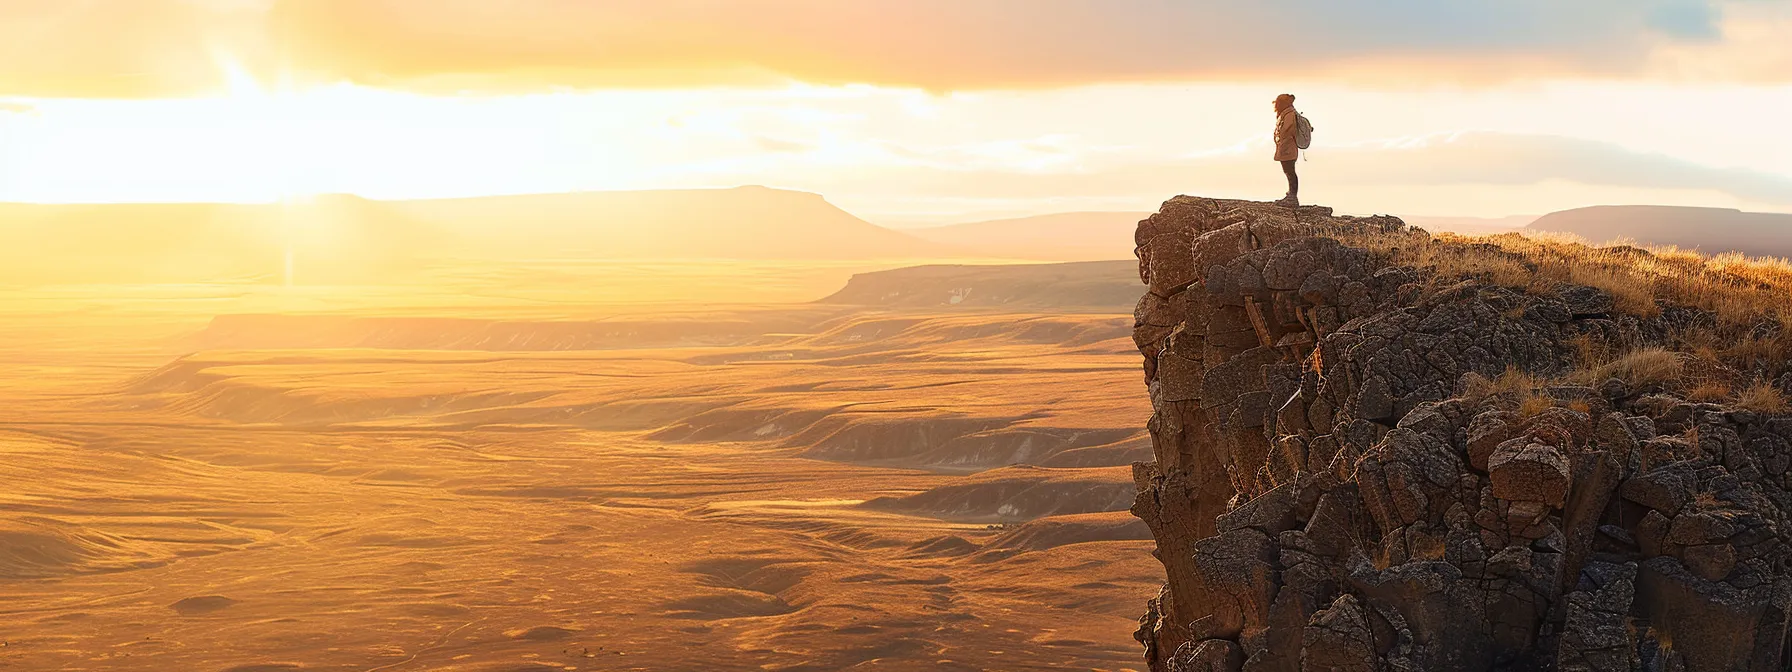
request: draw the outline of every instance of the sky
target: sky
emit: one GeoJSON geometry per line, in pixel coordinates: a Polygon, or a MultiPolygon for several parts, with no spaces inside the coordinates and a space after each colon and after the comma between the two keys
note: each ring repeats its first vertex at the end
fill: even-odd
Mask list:
{"type": "Polygon", "coordinates": [[[1281,170],[1270,160],[1271,98],[1288,91],[1315,126],[1315,145],[1301,164],[1304,200],[1358,213],[1492,217],[1613,203],[1699,205],[1792,212],[1792,135],[1783,128],[1792,100],[1791,0],[1277,0],[328,0],[8,0],[0,5],[0,200],[43,202],[220,201],[263,202],[328,192],[397,199],[566,191],[764,185],[817,192],[871,221],[905,226],[1074,210],[1148,210],[1175,193],[1272,199],[1282,195],[1281,170]]]}

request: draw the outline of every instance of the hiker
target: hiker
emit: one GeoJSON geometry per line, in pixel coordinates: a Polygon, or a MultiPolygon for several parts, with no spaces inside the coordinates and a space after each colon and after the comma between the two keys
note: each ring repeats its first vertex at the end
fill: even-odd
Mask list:
{"type": "Polygon", "coordinates": [[[1275,98],[1273,105],[1278,117],[1273,137],[1275,146],[1274,160],[1280,162],[1288,182],[1288,192],[1277,204],[1293,207],[1298,206],[1299,178],[1296,171],[1296,163],[1301,151],[1310,145],[1311,125],[1294,107],[1295,96],[1284,93],[1275,98]]]}

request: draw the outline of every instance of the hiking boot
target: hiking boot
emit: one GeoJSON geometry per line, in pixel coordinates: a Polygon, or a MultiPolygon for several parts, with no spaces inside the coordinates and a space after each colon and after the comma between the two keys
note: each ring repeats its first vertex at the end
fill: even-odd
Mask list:
{"type": "Polygon", "coordinates": [[[1287,195],[1273,204],[1289,207],[1298,207],[1300,204],[1297,196],[1292,195],[1287,195]]]}

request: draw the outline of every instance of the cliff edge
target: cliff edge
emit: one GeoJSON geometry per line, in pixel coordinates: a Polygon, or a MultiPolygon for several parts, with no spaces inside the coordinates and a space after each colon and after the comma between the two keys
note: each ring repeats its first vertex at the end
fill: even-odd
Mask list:
{"type": "Polygon", "coordinates": [[[1337,217],[1328,209],[1182,196],[1139,224],[1136,235],[1140,277],[1150,288],[1137,305],[1135,331],[1155,412],[1149,424],[1156,462],[1135,465],[1135,514],[1151,528],[1168,579],[1137,631],[1152,670],[1782,670],[1790,662],[1787,614],[1792,602],[1787,511],[1792,511],[1792,419],[1788,412],[1792,272],[1787,268],[1503,236],[1487,239],[1436,238],[1390,217],[1337,217]]]}

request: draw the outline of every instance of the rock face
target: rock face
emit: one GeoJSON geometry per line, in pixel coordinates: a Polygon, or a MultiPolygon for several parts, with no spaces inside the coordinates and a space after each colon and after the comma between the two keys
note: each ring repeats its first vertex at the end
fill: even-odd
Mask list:
{"type": "Polygon", "coordinates": [[[1542,296],[1475,281],[1448,282],[1438,270],[1405,268],[1340,241],[1413,234],[1398,219],[1333,217],[1329,209],[1178,197],[1137,227],[1140,274],[1149,289],[1137,306],[1135,331],[1155,412],[1149,424],[1156,462],[1135,465],[1135,514],[1150,526],[1168,579],[1137,631],[1152,670],[1786,670],[1792,589],[1787,554],[1792,419],[1696,402],[1614,379],[1595,387],[1548,384],[1521,400],[1486,383],[1515,367],[1541,380],[1558,379],[1580,366],[1575,343],[1589,334],[1625,348],[1662,343],[1669,318],[1618,315],[1600,290],[1581,286],[1542,296]]]}

